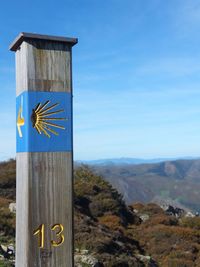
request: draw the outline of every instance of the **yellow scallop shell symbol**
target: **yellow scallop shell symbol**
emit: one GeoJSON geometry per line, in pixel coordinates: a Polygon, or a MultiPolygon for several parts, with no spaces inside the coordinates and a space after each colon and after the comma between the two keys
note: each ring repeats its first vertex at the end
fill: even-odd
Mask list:
{"type": "Polygon", "coordinates": [[[62,126],[51,122],[52,121],[59,121],[68,120],[65,118],[52,117],[52,115],[55,115],[64,112],[64,110],[65,109],[52,111],[53,109],[59,105],[59,103],[54,104],[49,106],[50,102],[49,100],[44,103],[45,104],[39,103],[38,104],[32,111],[31,119],[33,127],[37,130],[38,134],[42,134],[42,133],[49,138],[52,136],[49,134],[59,135],[59,133],[54,130],[54,128],[58,128],[64,130],[65,130],[65,127],[62,126]]]}

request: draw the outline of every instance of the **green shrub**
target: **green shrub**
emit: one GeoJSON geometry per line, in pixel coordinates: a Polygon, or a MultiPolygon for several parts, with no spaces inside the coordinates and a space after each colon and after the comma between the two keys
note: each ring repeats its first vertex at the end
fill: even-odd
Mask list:
{"type": "Polygon", "coordinates": [[[3,232],[5,236],[13,236],[14,238],[15,234],[15,214],[11,213],[9,210],[9,209],[4,208],[6,209],[1,209],[0,212],[0,232],[3,232]]]}
{"type": "Polygon", "coordinates": [[[166,266],[171,267],[193,267],[195,266],[193,262],[192,261],[188,261],[180,259],[169,259],[168,261],[168,265],[166,266]]]}
{"type": "Polygon", "coordinates": [[[11,263],[7,261],[0,261],[0,267],[12,267],[15,266],[11,263]]]}
{"type": "Polygon", "coordinates": [[[182,218],[179,223],[180,223],[180,225],[184,227],[188,227],[196,230],[200,230],[200,217],[196,217],[192,218],[182,218]]]}

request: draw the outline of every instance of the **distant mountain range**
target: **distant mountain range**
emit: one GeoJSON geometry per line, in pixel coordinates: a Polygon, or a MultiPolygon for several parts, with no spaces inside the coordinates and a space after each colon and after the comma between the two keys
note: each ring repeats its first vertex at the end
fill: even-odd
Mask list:
{"type": "Polygon", "coordinates": [[[126,164],[128,163],[113,164],[108,162],[104,164],[92,164],[91,167],[96,173],[100,174],[122,193],[127,203],[140,202],[156,202],[159,198],[159,203],[163,198],[163,202],[172,200],[172,202],[192,210],[200,212],[200,159],[180,160],[171,160],[163,161],[163,158],[161,162],[153,163],[147,163],[139,164],[133,163],[126,164]]]}
{"type": "Polygon", "coordinates": [[[188,160],[194,159],[198,159],[193,157],[174,158],[160,158],[146,159],[136,158],[122,157],[120,158],[112,158],[106,159],[88,160],[77,160],[76,163],[77,164],[97,165],[100,165],[105,166],[109,164],[109,165],[134,164],[146,164],[157,163],[167,161],[172,161],[180,159],[190,159],[188,160]]]}

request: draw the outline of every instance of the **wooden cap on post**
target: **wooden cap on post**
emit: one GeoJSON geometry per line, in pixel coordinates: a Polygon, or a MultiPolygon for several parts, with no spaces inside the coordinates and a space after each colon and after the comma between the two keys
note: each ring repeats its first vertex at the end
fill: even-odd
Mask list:
{"type": "Polygon", "coordinates": [[[72,38],[56,36],[45,35],[37,34],[22,32],[16,37],[16,38],[10,46],[9,49],[12,51],[17,51],[17,50],[20,46],[22,42],[27,40],[30,39],[35,39],[47,41],[52,41],[57,42],[66,43],[69,45],[74,46],[78,41],[78,39],[76,38],[72,38]]]}

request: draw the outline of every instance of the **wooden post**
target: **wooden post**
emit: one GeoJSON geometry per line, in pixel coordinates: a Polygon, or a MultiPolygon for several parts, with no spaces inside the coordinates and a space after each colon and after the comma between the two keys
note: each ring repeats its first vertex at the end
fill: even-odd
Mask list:
{"type": "Polygon", "coordinates": [[[25,33],[21,33],[10,47],[11,50],[16,52],[16,82],[17,102],[16,106],[17,110],[16,114],[17,156],[17,214],[16,225],[16,267],[73,267],[73,184],[72,180],[73,168],[72,137],[72,70],[71,49],[77,42],[77,38],[69,38],[25,33]]]}

